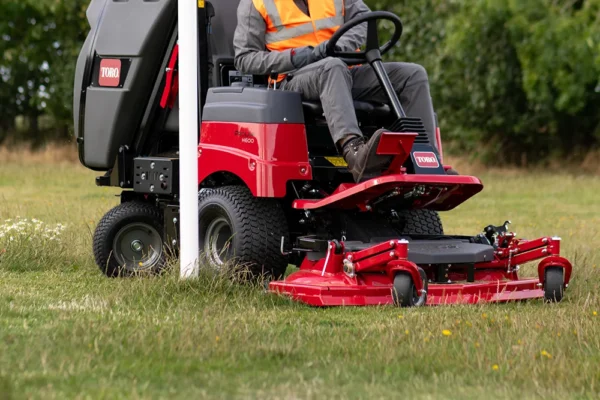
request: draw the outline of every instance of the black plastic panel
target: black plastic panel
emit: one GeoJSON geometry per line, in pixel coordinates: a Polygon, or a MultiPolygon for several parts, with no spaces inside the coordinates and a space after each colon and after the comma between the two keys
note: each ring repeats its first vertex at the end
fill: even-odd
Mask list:
{"type": "Polygon", "coordinates": [[[248,87],[219,87],[208,90],[207,101],[203,111],[203,121],[285,124],[304,124],[304,117],[301,97],[300,93],[288,91],[280,91],[248,87]]]}

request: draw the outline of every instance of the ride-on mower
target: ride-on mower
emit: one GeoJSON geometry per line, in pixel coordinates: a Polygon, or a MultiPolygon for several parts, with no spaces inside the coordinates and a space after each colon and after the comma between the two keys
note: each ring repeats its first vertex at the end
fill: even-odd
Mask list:
{"type": "MultiPolygon", "coordinates": [[[[388,104],[355,101],[355,110],[365,136],[384,126],[387,130],[376,151],[394,157],[387,171],[356,184],[331,139],[320,103],[303,101],[301,94],[268,86],[268,77],[244,75],[234,69],[232,43],[239,0],[220,0],[199,8],[200,99],[201,131],[198,152],[200,249],[207,266],[219,268],[230,265],[244,266],[254,277],[270,277],[269,290],[315,306],[396,304],[402,306],[510,301],[537,298],[560,302],[571,277],[571,263],[560,255],[560,238],[546,237],[534,240],[517,239],[506,224],[488,226],[479,234],[468,236],[445,235],[438,212],[452,210],[482,190],[482,182],[475,177],[456,175],[444,163],[438,127],[437,143],[430,143],[420,119],[406,116],[382,65],[382,56],[396,45],[402,34],[402,21],[390,12],[371,12],[343,25],[328,43],[328,56],[340,58],[349,65],[370,64],[388,96],[388,104]],[[334,45],[349,29],[363,23],[369,27],[365,51],[339,54],[334,45]],[[386,20],[395,28],[391,40],[380,47],[377,31],[377,21],[386,20]],[[540,259],[537,278],[519,279],[519,266],[540,259]],[[284,278],[289,264],[300,269],[284,278]]],[[[164,267],[167,249],[178,250],[178,61],[176,0],[134,1],[93,0],[87,12],[91,30],[78,59],[75,82],[74,116],[80,160],[89,169],[107,172],[96,179],[97,185],[122,187],[121,203],[104,216],[95,230],[93,249],[97,264],[107,276],[129,275],[142,271],[158,272],[164,267]]]]}

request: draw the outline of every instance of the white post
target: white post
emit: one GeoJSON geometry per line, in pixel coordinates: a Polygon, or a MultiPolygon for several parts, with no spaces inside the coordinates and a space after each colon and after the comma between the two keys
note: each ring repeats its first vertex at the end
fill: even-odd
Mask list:
{"type": "Polygon", "coordinates": [[[199,248],[198,231],[198,144],[199,124],[198,111],[199,107],[198,76],[198,4],[196,0],[178,0],[179,80],[179,105],[180,109],[179,122],[180,188],[180,278],[197,277],[199,248]]]}

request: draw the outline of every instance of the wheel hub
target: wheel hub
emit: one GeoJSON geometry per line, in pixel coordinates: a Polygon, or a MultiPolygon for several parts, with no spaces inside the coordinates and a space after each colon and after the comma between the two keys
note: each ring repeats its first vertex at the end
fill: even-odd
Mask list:
{"type": "Polygon", "coordinates": [[[221,266],[226,262],[230,255],[231,251],[231,240],[233,232],[229,222],[223,216],[212,221],[209,225],[206,232],[206,239],[204,243],[204,252],[207,256],[212,264],[217,266],[221,266]]]}
{"type": "Polygon", "coordinates": [[[128,224],[119,230],[115,236],[113,243],[113,255],[119,264],[132,271],[142,271],[151,269],[160,259],[163,252],[161,236],[155,228],[148,224],[139,222],[128,224]]]}
{"type": "Polygon", "coordinates": [[[144,243],[139,240],[134,240],[131,244],[131,248],[134,252],[141,253],[144,247],[144,243]]]}

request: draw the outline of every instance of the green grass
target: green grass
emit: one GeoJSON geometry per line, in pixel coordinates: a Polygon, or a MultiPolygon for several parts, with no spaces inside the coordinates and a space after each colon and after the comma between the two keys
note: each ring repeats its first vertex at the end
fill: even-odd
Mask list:
{"type": "Polygon", "coordinates": [[[179,282],[176,271],[161,278],[105,279],[92,262],[91,237],[95,224],[107,210],[118,203],[115,190],[96,188],[93,174],[76,165],[28,165],[24,162],[0,166],[0,222],[11,217],[36,218],[48,224],[68,224],[59,241],[41,240],[35,235],[32,241],[0,239],[0,285],[0,398],[280,398],[412,398],[416,399],[543,398],[598,398],[600,394],[600,322],[599,269],[600,221],[600,177],[493,172],[484,174],[485,192],[453,211],[442,215],[448,233],[478,233],[485,225],[511,219],[519,236],[562,235],[564,254],[575,262],[574,278],[563,303],[548,306],[539,301],[504,305],[440,307],[406,310],[391,307],[312,309],[204,274],[197,281],[179,282]]]}

